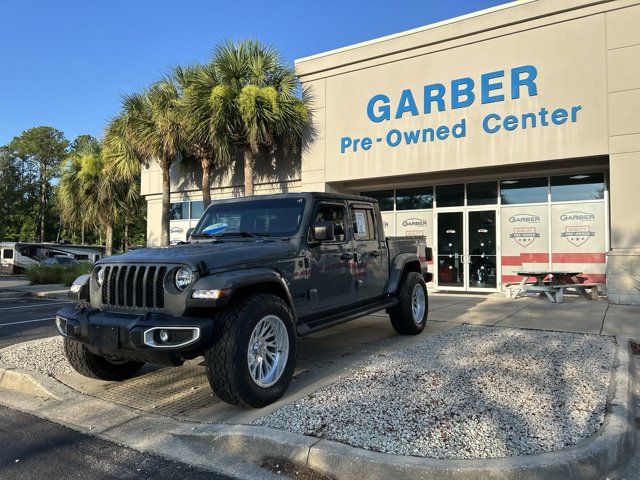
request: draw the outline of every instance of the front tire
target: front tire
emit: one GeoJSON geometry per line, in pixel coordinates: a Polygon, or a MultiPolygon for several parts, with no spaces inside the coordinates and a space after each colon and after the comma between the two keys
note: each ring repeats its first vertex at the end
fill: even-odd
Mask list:
{"type": "Polygon", "coordinates": [[[86,345],[76,340],[68,338],[64,338],[64,349],[67,360],[76,371],[85,377],[111,381],[120,381],[128,379],[134,376],[144,364],[144,362],[133,361],[129,360],[112,360],[92,352],[88,349],[86,345]]]}
{"type": "Polygon", "coordinates": [[[219,313],[214,321],[218,323],[213,345],[205,351],[205,363],[207,376],[212,390],[225,402],[236,405],[258,408],[271,404],[283,395],[291,382],[295,365],[297,346],[297,340],[293,316],[287,303],[279,296],[268,294],[256,294],[240,299],[219,313]]]}
{"type": "Polygon", "coordinates": [[[396,332],[400,334],[413,335],[421,333],[424,329],[426,324],[428,312],[428,295],[425,281],[420,273],[414,272],[408,272],[404,277],[399,290],[399,304],[391,308],[389,312],[391,323],[396,332]]]}

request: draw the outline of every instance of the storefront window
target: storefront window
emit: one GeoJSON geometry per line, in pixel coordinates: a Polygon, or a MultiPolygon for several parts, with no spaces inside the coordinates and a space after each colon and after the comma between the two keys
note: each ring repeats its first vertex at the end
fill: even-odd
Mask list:
{"type": "Polygon", "coordinates": [[[500,182],[500,192],[502,205],[511,204],[545,203],[548,199],[548,180],[546,176],[542,178],[536,178],[513,180],[504,180],[500,182]]]}
{"type": "Polygon", "coordinates": [[[429,209],[433,208],[433,187],[419,187],[421,188],[399,189],[396,192],[396,210],[406,210],[429,209]]]}
{"type": "Polygon", "coordinates": [[[377,191],[361,192],[361,195],[370,197],[374,198],[378,200],[379,206],[381,211],[393,211],[394,207],[394,190],[383,190],[381,191],[377,191]]]}
{"type": "Polygon", "coordinates": [[[189,218],[189,202],[178,202],[171,204],[170,212],[170,216],[171,220],[183,220],[189,218]]]}
{"type": "Polygon", "coordinates": [[[190,218],[193,219],[200,219],[202,216],[204,211],[203,206],[203,202],[201,201],[194,201],[192,202],[191,203],[191,211],[190,218]]]}
{"type": "Polygon", "coordinates": [[[498,195],[497,190],[497,182],[482,182],[480,183],[473,183],[467,184],[467,205],[479,205],[496,204],[498,195]]]}
{"type": "Polygon", "coordinates": [[[436,186],[436,203],[437,207],[443,207],[460,206],[464,205],[464,184],[456,184],[454,185],[448,185],[436,186]]]}
{"type": "Polygon", "coordinates": [[[596,173],[594,174],[581,174],[553,177],[551,177],[551,200],[554,202],[569,201],[592,200],[604,199],[604,173],[596,173]]]}

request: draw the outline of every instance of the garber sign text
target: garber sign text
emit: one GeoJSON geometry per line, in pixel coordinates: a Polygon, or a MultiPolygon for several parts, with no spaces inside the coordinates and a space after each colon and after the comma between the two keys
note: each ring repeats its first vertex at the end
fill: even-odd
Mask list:
{"type": "MultiPolygon", "coordinates": [[[[405,118],[470,107],[475,103],[488,104],[505,101],[506,97],[515,101],[523,97],[533,97],[538,95],[538,86],[536,82],[538,71],[536,67],[531,65],[523,65],[507,70],[498,70],[480,75],[479,79],[464,77],[452,80],[449,84],[437,83],[428,84],[418,91],[404,89],[396,97],[386,93],[375,94],[367,101],[366,114],[372,123],[381,123],[405,118]]],[[[462,118],[449,125],[430,125],[423,128],[404,130],[392,128],[380,136],[343,136],[340,140],[340,153],[368,151],[381,143],[393,148],[398,146],[462,138],[467,136],[467,118],[462,118]]],[[[540,110],[502,116],[497,113],[487,113],[482,120],[481,127],[484,133],[495,134],[503,131],[510,132],[519,129],[530,129],[576,122],[582,106],[576,105],[565,108],[549,109],[541,106],[540,110]]]]}

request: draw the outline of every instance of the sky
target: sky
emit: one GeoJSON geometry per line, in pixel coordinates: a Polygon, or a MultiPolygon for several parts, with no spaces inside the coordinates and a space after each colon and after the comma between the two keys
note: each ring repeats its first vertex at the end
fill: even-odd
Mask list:
{"type": "Polygon", "coordinates": [[[216,44],[227,40],[258,39],[274,45],[291,64],[295,59],[428,24],[505,3],[505,0],[340,0],[308,0],[304,1],[262,0],[172,0],[0,0],[0,145],[4,145],[21,132],[34,126],[49,125],[62,130],[70,141],[84,132],[100,137],[107,121],[118,112],[121,96],[142,89],[168,72],[172,66],[207,61],[216,44]]]}

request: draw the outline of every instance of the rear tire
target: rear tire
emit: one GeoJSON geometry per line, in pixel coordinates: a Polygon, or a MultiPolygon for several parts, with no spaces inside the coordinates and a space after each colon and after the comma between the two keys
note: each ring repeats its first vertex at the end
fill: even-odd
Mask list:
{"type": "Polygon", "coordinates": [[[205,351],[205,361],[206,371],[210,386],[219,398],[228,403],[241,406],[259,408],[270,404],[277,400],[285,393],[292,379],[295,365],[297,348],[297,337],[292,313],[287,303],[280,297],[270,294],[255,294],[240,299],[220,312],[215,318],[216,328],[213,345],[205,351]]]}
{"type": "Polygon", "coordinates": [[[413,335],[421,333],[424,329],[426,324],[428,312],[428,295],[425,281],[420,273],[414,272],[407,272],[404,276],[398,293],[399,304],[391,308],[389,312],[391,323],[396,332],[400,334],[413,335]]]}
{"type": "Polygon", "coordinates": [[[112,381],[119,381],[131,378],[141,369],[145,362],[133,361],[129,360],[115,361],[110,360],[103,356],[94,353],[89,350],[86,345],[76,340],[68,338],[64,338],[64,349],[66,357],[71,365],[77,372],[86,377],[91,378],[112,381]]]}

